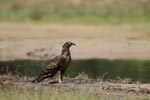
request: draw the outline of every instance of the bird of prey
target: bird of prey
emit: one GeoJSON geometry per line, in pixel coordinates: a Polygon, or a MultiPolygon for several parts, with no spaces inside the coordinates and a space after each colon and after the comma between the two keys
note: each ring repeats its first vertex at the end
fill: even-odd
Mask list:
{"type": "Polygon", "coordinates": [[[61,55],[57,56],[49,62],[49,64],[44,67],[43,68],[42,72],[40,74],[37,78],[32,81],[33,83],[37,83],[43,81],[44,79],[54,77],[56,74],[58,77],[58,82],[61,83],[63,79],[63,76],[71,61],[71,54],[69,48],[73,45],[75,45],[75,43],[68,41],[65,43],[64,42],[64,46],[63,44],[61,55]]]}

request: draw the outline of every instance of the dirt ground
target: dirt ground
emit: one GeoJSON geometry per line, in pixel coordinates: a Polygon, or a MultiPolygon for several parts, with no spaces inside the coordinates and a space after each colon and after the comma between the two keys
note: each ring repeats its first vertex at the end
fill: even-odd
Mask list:
{"type": "Polygon", "coordinates": [[[4,60],[25,59],[48,59],[60,54],[61,50],[62,44],[67,41],[72,41],[76,43],[76,46],[71,48],[72,56],[73,59],[79,59],[98,58],[119,59],[119,58],[124,59],[150,59],[150,29],[139,26],[132,27],[130,26],[91,26],[71,25],[39,24],[15,24],[1,23],[0,26],[0,61],[4,60]]]}
{"type": "Polygon", "coordinates": [[[72,78],[65,78],[63,83],[56,83],[54,84],[48,83],[52,80],[46,80],[40,83],[31,83],[31,80],[33,80],[33,78],[21,77],[23,78],[18,77],[10,76],[3,75],[5,76],[0,76],[0,89],[7,90],[11,89],[15,89],[19,87],[25,88],[34,91],[41,90],[45,91],[44,90],[51,92],[50,93],[53,91],[54,92],[64,93],[67,92],[72,92],[76,94],[89,95],[95,96],[98,97],[116,97],[114,96],[120,97],[120,99],[122,100],[121,98],[125,98],[127,99],[122,99],[125,100],[148,100],[149,97],[150,99],[150,84],[130,83],[125,83],[128,81],[124,81],[108,82],[108,81],[88,79],[88,78],[84,76],[72,78]],[[147,99],[143,99],[146,98],[148,98],[147,99]]]}

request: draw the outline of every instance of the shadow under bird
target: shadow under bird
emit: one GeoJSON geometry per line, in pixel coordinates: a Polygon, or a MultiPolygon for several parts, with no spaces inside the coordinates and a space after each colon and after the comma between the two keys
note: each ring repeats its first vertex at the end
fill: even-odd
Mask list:
{"type": "Polygon", "coordinates": [[[58,81],[60,84],[63,80],[63,76],[71,61],[71,55],[70,50],[69,50],[72,45],[75,45],[75,43],[68,41],[65,43],[64,42],[64,46],[63,44],[61,55],[57,56],[49,62],[49,64],[45,66],[44,67],[42,71],[38,77],[31,82],[33,83],[37,83],[42,81],[47,78],[51,78],[57,75],[58,81]]]}

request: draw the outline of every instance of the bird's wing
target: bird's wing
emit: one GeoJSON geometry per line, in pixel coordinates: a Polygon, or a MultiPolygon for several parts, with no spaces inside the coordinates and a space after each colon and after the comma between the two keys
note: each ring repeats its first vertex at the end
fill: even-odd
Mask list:
{"type": "Polygon", "coordinates": [[[44,67],[43,70],[45,73],[50,73],[58,69],[64,64],[65,60],[66,59],[62,56],[56,56],[55,58],[51,60],[49,64],[44,67]]]}
{"type": "Polygon", "coordinates": [[[43,68],[43,70],[38,77],[34,80],[31,82],[39,82],[45,79],[46,78],[54,76],[57,72],[63,65],[65,61],[65,58],[62,56],[56,56],[55,58],[51,60],[49,64],[43,68]]]}

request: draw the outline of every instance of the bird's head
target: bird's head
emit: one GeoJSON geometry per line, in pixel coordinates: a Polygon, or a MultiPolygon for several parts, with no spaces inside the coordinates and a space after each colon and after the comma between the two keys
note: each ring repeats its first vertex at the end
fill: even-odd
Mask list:
{"type": "Polygon", "coordinates": [[[68,48],[74,45],[76,45],[76,44],[70,41],[68,41],[64,43],[63,48],[67,47],[68,48]]]}

